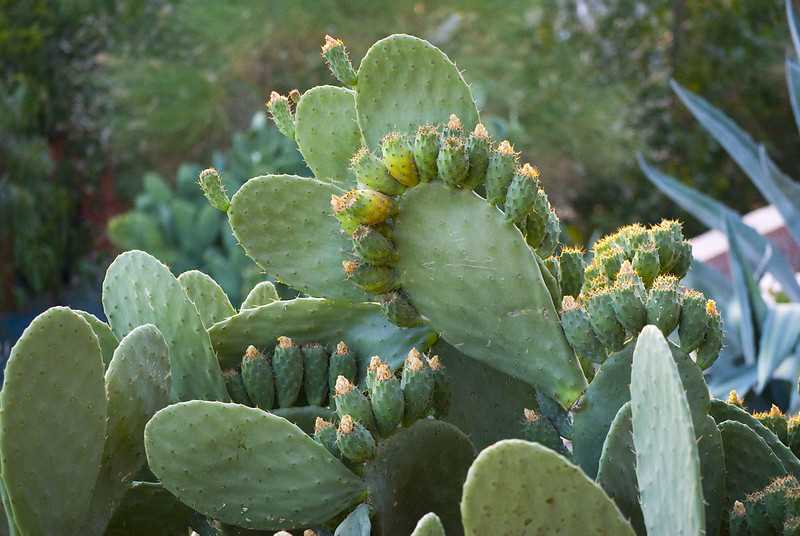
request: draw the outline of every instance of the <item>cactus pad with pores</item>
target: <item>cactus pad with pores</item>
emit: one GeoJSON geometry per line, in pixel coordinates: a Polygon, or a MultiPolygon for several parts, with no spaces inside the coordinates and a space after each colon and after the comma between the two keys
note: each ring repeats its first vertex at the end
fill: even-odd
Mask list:
{"type": "Polygon", "coordinates": [[[195,305],[207,330],[213,324],[235,314],[236,311],[222,288],[208,275],[197,270],[191,270],[178,275],[178,280],[183,287],[188,297],[195,305]]]}
{"type": "Polygon", "coordinates": [[[97,337],[103,357],[104,367],[108,366],[119,343],[119,341],[112,331],[110,326],[90,313],[79,310],[72,310],[85,319],[89,324],[97,337]]]}
{"type": "Polygon", "coordinates": [[[257,284],[248,294],[240,307],[241,310],[253,308],[280,300],[280,297],[273,283],[268,281],[262,281],[257,284]]]}

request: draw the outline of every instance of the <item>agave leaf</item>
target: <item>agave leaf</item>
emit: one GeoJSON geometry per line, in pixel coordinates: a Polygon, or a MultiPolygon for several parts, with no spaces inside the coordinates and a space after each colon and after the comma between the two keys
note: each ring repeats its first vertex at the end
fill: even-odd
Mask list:
{"type": "Polygon", "coordinates": [[[796,52],[800,57],[800,22],[795,11],[792,0],[786,0],[787,17],[789,21],[789,25],[793,44],[796,52]]]}
{"type": "Polygon", "coordinates": [[[763,328],[757,362],[758,375],[757,376],[756,391],[760,393],[772,377],[775,370],[794,352],[800,337],[800,304],[778,304],[770,310],[763,328]]]}
{"type": "Polygon", "coordinates": [[[797,124],[800,129],[800,65],[794,59],[786,58],[786,75],[791,104],[796,124],[797,124]]]}
{"type": "Polygon", "coordinates": [[[747,393],[756,384],[757,378],[757,369],[756,365],[744,366],[731,366],[726,369],[717,369],[724,357],[721,356],[718,361],[714,366],[715,373],[710,379],[708,386],[710,391],[714,397],[724,399],[732,389],[741,394],[747,393]]]}

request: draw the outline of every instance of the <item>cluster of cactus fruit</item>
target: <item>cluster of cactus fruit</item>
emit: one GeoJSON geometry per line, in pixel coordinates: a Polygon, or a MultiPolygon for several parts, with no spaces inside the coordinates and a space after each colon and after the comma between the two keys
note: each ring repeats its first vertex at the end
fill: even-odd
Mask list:
{"type": "Polygon", "coordinates": [[[718,354],[723,332],[712,303],[699,293],[677,287],[691,260],[678,223],[665,222],[653,227],[629,226],[597,243],[588,267],[580,250],[560,247],[557,220],[532,165],[519,165],[509,142],[493,145],[482,127],[468,88],[453,64],[435,47],[411,36],[395,35],[375,43],[355,71],[340,40],[327,39],[322,53],[346,88],[323,86],[285,97],[274,94],[267,105],[283,133],[295,140],[316,179],[277,174],[250,179],[229,199],[216,172],[202,173],[199,183],[213,207],[226,213],[237,240],[268,275],[305,295],[282,301],[270,283],[260,283],[236,309],[214,279],[194,270],[177,276],[153,257],[137,250],[122,254],[110,265],[103,284],[103,306],[109,323],[71,309],[55,308],[36,318],[12,351],[0,400],[0,494],[11,534],[187,534],[235,534],[241,529],[310,536],[549,534],[677,535],[794,534],[794,495],[800,475],[800,422],[775,410],[751,416],[734,395],[727,401],[711,399],[702,374],[718,354]],[[773,532],[758,532],[763,520],[773,532]]]}

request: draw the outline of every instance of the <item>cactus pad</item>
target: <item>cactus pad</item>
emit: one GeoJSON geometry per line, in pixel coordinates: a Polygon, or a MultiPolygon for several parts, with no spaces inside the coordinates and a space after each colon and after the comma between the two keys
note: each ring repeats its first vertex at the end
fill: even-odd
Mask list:
{"type": "Polygon", "coordinates": [[[178,280],[183,287],[188,297],[195,305],[206,329],[210,328],[213,324],[235,314],[236,311],[222,288],[208,275],[197,270],[191,270],[178,275],[178,280]]]}
{"type": "Polygon", "coordinates": [[[268,281],[262,281],[257,284],[248,294],[240,307],[241,310],[249,309],[264,305],[280,300],[280,297],[273,283],[268,281]]]}
{"type": "Polygon", "coordinates": [[[145,430],[145,444],[151,469],[160,479],[163,485],[190,507],[223,522],[246,528],[275,530],[297,528],[324,523],[361,499],[364,493],[363,483],[323,447],[286,420],[257,409],[217,402],[191,401],[170,406],[160,411],[150,420],[145,430]],[[217,475],[209,480],[208,475],[217,475]]]}
{"type": "Polygon", "coordinates": [[[103,362],[97,338],[86,320],[68,308],[56,307],[41,314],[30,324],[12,350],[5,372],[5,384],[0,396],[2,415],[0,422],[0,454],[2,458],[2,477],[20,534],[64,535],[78,534],[88,512],[92,493],[100,465],[106,428],[106,399],[103,362]]]}
{"type": "Polygon", "coordinates": [[[419,126],[429,123],[446,123],[451,114],[455,114],[461,121],[465,129],[472,130],[478,122],[478,112],[471,95],[469,88],[456,67],[440,50],[426,41],[407,35],[391,35],[377,42],[368,50],[359,67],[356,103],[359,124],[369,149],[376,150],[382,137],[389,132],[395,131],[413,136],[419,126]]]}
{"type": "Polygon", "coordinates": [[[395,239],[400,258],[398,270],[402,286],[419,312],[429,320],[445,339],[466,354],[510,375],[532,384],[567,407],[585,390],[586,381],[560,327],[559,319],[534,257],[518,230],[493,207],[471,192],[451,190],[438,182],[419,185],[404,195],[395,230],[395,239]],[[469,244],[463,240],[464,235],[470,237],[469,244]]]}
{"type": "Polygon", "coordinates": [[[568,462],[564,457],[540,445],[520,440],[504,440],[484,450],[470,468],[464,487],[461,509],[466,536],[493,534],[535,535],[540,534],[592,534],[613,536],[634,535],[633,531],[609,497],[577,467],[568,462]]]}
{"type": "Polygon", "coordinates": [[[158,328],[170,348],[172,400],[208,399],[215,400],[227,400],[228,396],[220,368],[197,309],[187,296],[183,288],[167,267],[149,254],[139,251],[131,251],[118,256],[108,269],[103,284],[102,302],[105,312],[116,335],[121,338],[140,325],[151,323],[158,328]]]}
{"type": "Polygon", "coordinates": [[[369,506],[366,504],[361,504],[352,511],[337,527],[333,536],[371,536],[371,524],[369,514],[369,506]]]}
{"type": "Polygon", "coordinates": [[[270,175],[252,179],[245,183],[233,197],[228,214],[234,234],[250,257],[270,275],[292,287],[313,296],[352,301],[366,301],[366,295],[345,279],[341,266],[343,253],[351,250],[350,240],[340,232],[339,225],[331,215],[330,201],[332,195],[344,194],[337,186],[311,179],[287,175],[270,175]]]}
{"type": "Polygon", "coordinates": [[[742,500],[747,495],[763,488],[776,478],[787,474],[783,465],[764,440],[749,427],[737,421],[723,421],[719,426],[725,453],[726,469],[726,486],[729,501],[742,500]]]}
{"type": "Polygon", "coordinates": [[[85,319],[89,324],[96,336],[97,336],[103,358],[104,366],[107,368],[113,357],[114,352],[118,345],[119,341],[112,331],[110,326],[106,323],[102,321],[92,314],[81,310],[75,310],[73,311],[85,319]]]}
{"type": "Polygon", "coordinates": [[[295,136],[300,152],[317,179],[324,182],[332,182],[346,188],[355,187],[355,178],[347,163],[361,145],[361,135],[356,119],[354,92],[350,90],[333,86],[317,86],[304,93],[297,106],[295,121],[295,136]]]}
{"type": "Polygon", "coordinates": [[[445,530],[439,517],[434,512],[429,512],[420,519],[414,529],[411,536],[446,536],[445,530]]]}

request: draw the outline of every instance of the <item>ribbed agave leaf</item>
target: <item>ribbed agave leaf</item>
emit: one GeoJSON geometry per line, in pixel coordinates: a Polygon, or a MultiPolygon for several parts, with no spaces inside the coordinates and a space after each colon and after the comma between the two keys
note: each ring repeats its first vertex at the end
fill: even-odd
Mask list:
{"type": "Polygon", "coordinates": [[[800,22],[795,11],[792,0],[786,0],[787,17],[789,21],[789,25],[793,44],[796,52],[800,57],[800,22]]]}
{"type": "Polygon", "coordinates": [[[795,121],[800,130],[800,65],[793,59],[787,58],[785,62],[785,66],[787,81],[791,104],[795,121]]]}
{"type": "Polygon", "coordinates": [[[757,363],[757,377],[756,390],[760,393],[772,377],[774,372],[789,356],[795,352],[800,336],[800,304],[779,304],[771,308],[763,326],[757,363]]]}

